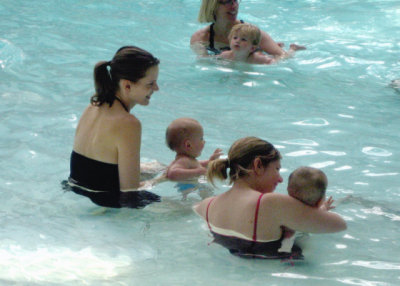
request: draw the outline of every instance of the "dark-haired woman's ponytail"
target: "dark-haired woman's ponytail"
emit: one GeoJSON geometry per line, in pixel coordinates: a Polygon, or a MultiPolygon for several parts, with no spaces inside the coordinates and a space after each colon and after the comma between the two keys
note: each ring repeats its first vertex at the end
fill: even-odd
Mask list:
{"type": "Polygon", "coordinates": [[[101,105],[106,102],[111,106],[115,98],[116,86],[115,82],[113,80],[108,68],[109,66],[111,70],[110,62],[104,61],[100,61],[95,65],[94,72],[95,94],[91,98],[91,103],[97,105],[101,105]]]}

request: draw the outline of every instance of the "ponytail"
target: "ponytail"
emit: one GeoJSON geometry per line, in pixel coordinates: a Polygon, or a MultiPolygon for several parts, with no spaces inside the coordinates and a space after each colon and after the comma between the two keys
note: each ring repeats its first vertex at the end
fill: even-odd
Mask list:
{"type": "Polygon", "coordinates": [[[159,60],[150,53],[140,48],[133,46],[124,46],[118,50],[111,61],[101,61],[96,64],[94,70],[95,93],[91,98],[91,104],[98,106],[100,106],[104,103],[108,103],[111,107],[116,97],[119,86],[119,82],[121,79],[125,79],[135,83],[145,76],[148,69],[159,64],[159,60]]]}
{"type": "Polygon", "coordinates": [[[91,104],[99,106],[103,104],[103,103],[107,103],[111,106],[115,98],[115,94],[117,89],[117,84],[113,81],[110,73],[108,69],[110,62],[104,61],[100,61],[95,65],[94,72],[95,94],[91,98],[91,104]]]}
{"type": "Polygon", "coordinates": [[[219,180],[223,180],[227,179],[227,170],[229,167],[229,160],[227,159],[217,159],[210,162],[209,163],[207,169],[207,178],[211,183],[211,184],[215,186],[214,181],[215,177],[219,179],[219,180]]]}
{"type": "Polygon", "coordinates": [[[215,177],[221,180],[227,179],[228,175],[227,170],[229,167],[229,174],[230,184],[239,179],[247,176],[251,171],[251,165],[256,158],[260,158],[262,163],[265,167],[272,162],[281,159],[281,156],[279,152],[271,143],[256,137],[246,137],[239,139],[233,143],[229,150],[227,159],[218,159],[210,162],[208,166],[207,175],[208,180],[214,185],[213,180],[215,177]]]}

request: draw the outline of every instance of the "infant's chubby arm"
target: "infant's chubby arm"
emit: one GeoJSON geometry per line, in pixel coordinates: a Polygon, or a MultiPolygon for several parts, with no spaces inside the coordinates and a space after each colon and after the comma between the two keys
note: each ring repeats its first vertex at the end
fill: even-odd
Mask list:
{"type": "Polygon", "coordinates": [[[263,64],[267,65],[272,64],[276,62],[275,57],[270,56],[262,53],[260,52],[255,52],[257,53],[253,53],[249,58],[249,62],[253,64],[263,64]]]}
{"type": "Polygon", "coordinates": [[[181,157],[177,159],[169,166],[167,170],[166,175],[169,180],[176,181],[182,181],[192,179],[200,176],[206,174],[206,168],[201,165],[199,161],[194,158],[189,157],[181,157]]]}

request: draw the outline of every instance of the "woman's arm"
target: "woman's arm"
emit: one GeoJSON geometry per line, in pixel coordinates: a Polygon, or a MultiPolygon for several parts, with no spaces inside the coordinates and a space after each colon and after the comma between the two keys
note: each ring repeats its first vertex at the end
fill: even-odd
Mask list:
{"type": "Polygon", "coordinates": [[[193,51],[197,54],[201,56],[206,56],[208,55],[206,45],[207,42],[208,44],[209,30],[209,26],[206,27],[201,29],[195,32],[192,36],[190,41],[190,45],[193,51]]]}
{"type": "Polygon", "coordinates": [[[266,33],[267,32],[262,31],[261,32],[261,40],[259,46],[263,51],[271,55],[276,56],[283,56],[285,55],[285,51],[266,33]]]}
{"type": "Polygon", "coordinates": [[[346,230],[347,224],[341,216],[335,213],[318,208],[314,208],[306,205],[299,201],[287,195],[277,194],[271,194],[264,197],[265,207],[269,209],[272,213],[270,213],[279,224],[290,228],[297,231],[316,233],[331,233],[346,230]]]}
{"type": "Polygon", "coordinates": [[[118,153],[118,167],[120,182],[120,189],[126,191],[132,189],[136,189],[139,187],[140,177],[140,159],[141,137],[141,125],[140,121],[131,115],[128,117],[123,119],[118,127],[119,133],[117,145],[118,153]]]}

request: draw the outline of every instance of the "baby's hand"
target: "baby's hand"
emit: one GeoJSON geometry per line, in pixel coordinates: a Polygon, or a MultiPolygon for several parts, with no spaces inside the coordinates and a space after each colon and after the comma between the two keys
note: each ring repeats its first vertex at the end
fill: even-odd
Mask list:
{"type": "Polygon", "coordinates": [[[306,48],[307,47],[295,44],[290,44],[290,49],[294,51],[301,50],[305,50],[306,48]]]}
{"type": "Polygon", "coordinates": [[[209,161],[211,161],[219,158],[223,153],[222,154],[222,149],[218,148],[217,148],[211,156],[210,155],[209,161]]]}
{"type": "Polygon", "coordinates": [[[329,211],[330,210],[335,208],[336,207],[332,205],[334,201],[331,195],[325,202],[324,201],[320,208],[323,210],[329,211]]]}

